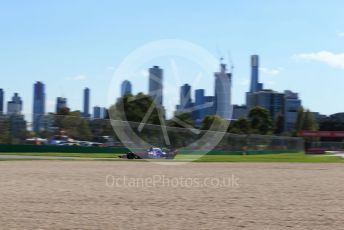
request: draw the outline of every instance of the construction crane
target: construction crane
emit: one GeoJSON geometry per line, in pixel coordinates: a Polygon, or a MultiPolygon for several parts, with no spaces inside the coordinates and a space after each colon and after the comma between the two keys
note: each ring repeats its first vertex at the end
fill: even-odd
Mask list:
{"type": "Polygon", "coordinates": [[[228,54],[227,60],[228,58],[228,66],[229,64],[230,73],[233,74],[235,66],[234,65],[230,52],[228,50],[227,56],[228,54]]]}

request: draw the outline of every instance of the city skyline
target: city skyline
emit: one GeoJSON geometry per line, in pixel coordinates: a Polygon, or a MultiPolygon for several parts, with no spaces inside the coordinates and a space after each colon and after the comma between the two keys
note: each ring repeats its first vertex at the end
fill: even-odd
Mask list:
{"type": "MultiPolygon", "coordinates": [[[[196,127],[201,127],[203,120],[210,115],[217,115],[227,120],[237,120],[241,118],[246,118],[251,110],[256,106],[260,106],[266,109],[270,115],[272,121],[277,121],[279,116],[282,116],[283,126],[283,130],[292,132],[297,122],[298,112],[302,106],[302,102],[297,93],[290,90],[286,90],[282,93],[271,89],[265,89],[259,79],[259,55],[255,54],[251,56],[250,68],[251,68],[250,88],[246,94],[246,101],[245,105],[233,105],[231,101],[232,95],[233,66],[230,66],[231,72],[227,71],[227,65],[223,63],[223,57],[219,61],[219,72],[214,72],[214,94],[206,96],[205,89],[200,89],[196,88],[194,91],[194,101],[191,95],[193,93],[191,85],[187,84],[180,86],[179,97],[179,104],[175,105],[174,115],[185,113],[190,113],[196,127]]],[[[164,69],[155,65],[148,69],[148,90],[146,94],[152,97],[156,105],[164,109],[163,99],[164,97],[164,69]]],[[[33,131],[37,132],[46,126],[47,120],[43,114],[45,114],[45,84],[37,81],[34,85],[33,126],[33,131]]],[[[107,107],[93,106],[93,114],[89,114],[91,93],[90,87],[83,90],[83,111],[80,112],[84,118],[103,119],[107,117],[107,107]]],[[[23,102],[18,94],[15,94],[11,101],[8,102],[8,114],[21,114],[23,102]]],[[[125,80],[119,85],[122,97],[132,93],[132,85],[130,81],[125,80]]],[[[62,108],[68,108],[73,112],[73,108],[68,107],[67,98],[57,97],[56,102],[56,113],[60,113],[62,108]]]]}
{"type": "MultiPolygon", "coordinates": [[[[287,2],[268,1],[260,1],[238,2],[218,1],[213,4],[207,4],[194,1],[166,3],[148,1],[136,3],[135,9],[127,2],[115,3],[111,1],[105,1],[101,4],[77,1],[61,1],[54,3],[46,3],[32,4],[28,2],[13,1],[0,3],[0,21],[2,38],[0,60],[4,65],[0,68],[1,86],[6,92],[6,102],[14,92],[19,92],[25,100],[23,113],[31,113],[33,100],[31,86],[37,80],[44,82],[47,87],[47,111],[54,111],[56,96],[67,97],[72,108],[82,111],[82,96],[79,92],[84,88],[92,86],[92,104],[108,107],[105,91],[109,91],[108,85],[117,66],[131,51],[149,42],[161,39],[172,38],[182,39],[200,45],[217,57],[224,56],[230,51],[235,67],[233,83],[233,104],[243,104],[249,84],[248,56],[257,52],[262,58],[260,78],[267,88],[272,88],[281,92],[285,89],[290,89],[299,93],[306,108],[328,115],[344,110],[344,106],[328,102],[339,96],[344,96],[340,87],[344,84],[343,70],[344,16],[341,12],[343,1],[331,1],[331,4],[304,0],[291,5],[287,2]],[[120,9],[119,13],[113,15],[113,9],[120,9]],[[178,18],[173,15],[174,10],[178,10],[178,18]],[[82,11],[77,10],[80,4],[84,5],[82,11]],[[140,18],[140,25],[133,19],[140,18]],[[140,8],[147,9],[141,12],[140,8]],[[89,15],[98,15],[90,18],[89,15]]],[[[192,83],[191,77],[197,72],[194,67],[187,66],[181,70],[183,78],[181,84],[192,83]]],[[[202,77],[202,85],[196,88],[204,88],[207,95],[213,92],[213,83],[210,75],[202,77]]],[[[145,92],[147,86],[141,81],[141,75],[134,79],[129,79],[135,86],[133,93],[145,92]]],[[[156,65],[162,66],[166,70],[164,76],[167,80],[173,76],[173,69],[166,66],[164,62],[154,61],[156,65]]],[[[147,63],[146,69],[154,63],[147,63]]],[[[118,96],[121,92],[116,88],[118,96]]],[[[175,60],[178,65],[181,60],[175,60]]],[[[173,108],[168,105],[167,110],[173,108]]]]}
{"type": "MultiPolygon", "coordinates": [[[[293,131],[298,117],[298,112],[302,105],[302,102],[297,93],[290,90],[286,90],[279,92],[272,89],[264,89],[264,84],[259,81],[259,55],[255,54],[251,56],[250,67],[251,71],[250,86],[248,92],[246,92],[246,103],[242,105],[231,104],[232,80],[232,72],[228,72],[227,65],[223,63],[223,59],[219,59],[219,72],[214,72],[215,82],[214,94],[206,96],[204,89],[195,89],[192,92],[192,85],[186,84],[180,86],[179,97],[179,104],[175,105],[175,109],[172,114],[190,113],[195,123],[196,127],[200,127],[203,120],[209,115],[218,115],[227,120],[237,120],[241,118],[247,118],[248,114],[254,107],[259,106],[264,107],[269,113],[274,122],[279,116],[283,116],[283,121],[284,131],[293,131]],[[194,92],[194,98],[191,96],[194,92]]],[[[163,99],[163,88],[164,83],[163,78],[164,69],[155,65],[148,69],[148,92],[143,92],[152,96],[157,105],[164,108],[163,99]]],[[[33,122],[33,130],[37,132],[41,127],[45,127],[46,121],[43,116],[45,107],[45,85],[41,82],[35,82],[34,87],[33,122]]],[[[90,88],[83,89],[83,111],[80,112],[84,118],[101,119],[107,118],[106,117],[108,107],[93,106],[93,114],[89,114],[90,102],[90,88]]],[[[133,91],[131,81],[125,80],[120,85],[121,97],[125,96],[133,91]]],[[[15,94],[12,101],[8,102],[8,109],[10,105],[14,108],[20,106],[20,110],[14,113],[21,114],[22,102],[19,95],[15,94]]],[[[67,98],[57,97],[56,108],[56,114],[62,109],[68,107],[67,102],[67,98]]],[[[229,67],[233,72],[233,66],[229,67]]]]}
{"type": "MultiPolygon", "coordinates": [[[[232,93],[231,85],[232,83],[232,72],[227,72],[227,66],[223,63],[223,58],[219,59],[220,72],[214,72],[215,79],[214,83],[215,89],[214,94],[209,96],[205,96],[205,89],[199,89],[197,88],[192,91],[192,85],[186,84],[180,86],[179,95],[178,99],[181,104],[176,104],[172,113],[191,112],[197,124],[208,115],[216,114],[226,119],[237,119],[247,116],[247,112],[255,106],[260,106],[264,107],[270,111],[272,119],[275,119],[278,114],[283,112],[286,117],[288,108],[284,112],[284,97],[294,100],[289,107],[293,110],[289,113],[293,117],[291,123],[295,123],[297,110],[302,104],[297,94],[286,88],[283,93],[278,92],[271,89],[264,89],[263,83],[259,82],[259,55],[255,54],[250,57],[250,66],[251,70],[250,85],[248,92],[246,92],[246,103],[239,105],[231,103],[232,93]],[[195,111],[194,107],[199,107],[205,107],[200,111],[195,111]],[[272,98],[257,99],[262,96],[266,97],[267,94],[272,98]],[[257,98],[254,104],[252,100],[252,95],[257,98]],[[271,102],[276,101],[277,105],[271,102]],[[240,112],[235,110],[239,108],[240,112]],[[232,105],[234,108],[232,112],[232,105]]],[[[62,97],[56,97],[55,113],[57,113],[63,108],[68,108],[72,111],[80,111],[84,118],[104,118],[106,107],[102,107],[98,105],[91,106],[90,101],[91,100],[90,89],[87,87],[83,89],[83,110],[73,109],[67,104],[68,98],[62,97]],[[90,106],[94,110],[93,114],[89,114],[90,106]]],[[[156,65],[147,69],[148,75],[147,79],[148,85],[148,92],[142,92],[152,96],[158,105],[164,107],[162,98],[164,94],[163,90],[164,80],[163,82],[164,69],[156,65]]],[[[40,130],[41,115],[53,112],[54,111],[45,111],[46,100],[45,83],[38,81],[34,84],[33,91],[33,95],[34,99],[32,111],[33,117],[33,130],[40,130]]],[[[7,102],[8,106],[7,113],[14,113],[21,114],[23,105],[20,94],[15,93],[11,101],[7,102]]],[[[118,86],[121,92],[121,98],[132,91],[132,85],[130,81],[125,80],[118,86]]],[[[0,89],[1,98],[3,99],[5,94],[4,90],[0,89]]]]}

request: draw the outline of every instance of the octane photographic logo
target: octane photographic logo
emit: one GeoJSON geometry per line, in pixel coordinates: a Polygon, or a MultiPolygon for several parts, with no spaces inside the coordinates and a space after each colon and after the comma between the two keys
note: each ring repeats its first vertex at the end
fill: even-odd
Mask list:
{"type": "MultiPolygon", "coordinates": [[[[179,40],[169,39],[151,42],[138,48],[125,57],[121,63],[116,67],[108,92],[108,105],[120,104],[121,106],[116,106],[115,112],[110,109],[110,116],[111,124],[117,136],[124,145],[133,153],[141,153],[152,147],[170,149],[166,151],[175,151],[178,153],[186,153],[191,154],[195,157],[182,160],[181,162],[193,161],[212,150],[217,146],[226,133],[230,121],[215,119],[210,126],[209,131],[204,131],[194,127],[173,115],[172,121],[182,128],[171,128],[166,125],[166,117],[164,111],[169,110],[174,110],[180,90],[182,77],[178,70],[184,67],[178,65],[176,60],[183,59],[192,64],[193,68],[201,70],[189,83],[193,87],[206,78],[209,82],[214,80],[214,73],[219,67],[219,60],[209,52],[203,48],[190,42],[179,40]],[[159,60],[164,60],[170,71],[168,81],[154,72],[156,68],[161,71],[159,67],[154,67],[150,74],[145,76],[139,77],[150,84],[149,95],[152,96],[153,101],[149,108],[140,122],[136,122],[128,121],[123,103],[118,103],[123,99],[120,98],[115,101],[118,96],[115,92],[119,88],[119,84],[126,80],[135,80],[142,71],[146,69],[148,74],[147,66],[152,66],[152,61],[159,60]],[[187,140],[185,145],[175,145],[174,140],[180,131],[181,134],[189,133],[193,137],[191,142],[187,140]],[[156,111],[161,125],[146,124],[153,112],[156,111]],[[147,139],[147,132],[154,136],[147,139]],[[122,114],[120,119],[116,114],[122,114]],[[159,142],[156,141],[158,134],[159,142]]],[[[218,114],[214,100],[197,105],[191,105],[187,110],[190,114],[200,111],[205,111],[211,108],[213,109],[213,114],[218,114]]],[[[217,83],[222,87],[230,87],[231,81],[223,77],[217,77],[217,83]]],[[[141,99],[136,97],[128,98],[128,103],[141,99]]],[[[153,161],[164,164],[171,161],[157,161],[153,161]]],[[[230,106],[228,114],[232,115],[232,106],[230,106]]],[[[192,90],[189,90],[186,97],[190,96],[192,90]]],[[[164,70],[167,66],[161,66],[164,70]]],[[[152,159],[147,156],[147,160],[152,159]]],[[[180,162],[176,160],[172,162],[180,162]]]]}

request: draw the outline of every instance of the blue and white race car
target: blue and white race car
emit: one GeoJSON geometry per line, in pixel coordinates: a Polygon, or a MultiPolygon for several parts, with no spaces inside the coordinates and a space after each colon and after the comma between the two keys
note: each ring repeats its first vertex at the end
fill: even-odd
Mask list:
{"type": "Polygon", "coordinates": [[[177,154],[177,151],[173,150],[168,150],[164,151],[160,148],[156,148],[152,147],[143,152],[135,152],[137,153],[130,152],[122,156],[120,156],[120,158],[133,159],[174,159],[177,154]]]}
{"type": "Polygon", "coordinates": [[[148,158],[156,159],[165,157],[166,155],[167,157],[167,153],[162,150],[163,149],[157,148],[149,148],[151,149],[147,150],[147,154],[148,158]]]}

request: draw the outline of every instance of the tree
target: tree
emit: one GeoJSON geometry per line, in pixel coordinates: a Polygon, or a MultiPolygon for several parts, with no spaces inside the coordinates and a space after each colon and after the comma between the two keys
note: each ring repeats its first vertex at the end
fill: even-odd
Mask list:
{"type": "Polygon", "coordinates": [[[192,117],[192,113],[183,113],[179,114],[176,114],[172,119],[167,121],[167,126],[174,127],[186,128],[190,127],[194,127],[194,121],[192,117]]]}
{"type": "Polygon", "coordinates": [[[295,129],[297,133],[301,131],[303,126],[304,116],[304,108],[302,107],[300,107],[298,111],[297,118],[295,126],[295,129]]]}
{"type": "Polygon", "coordinates": [[[92,134],[89,126],[89,122],[83,118],[80,111],[75,111],[69,112],[71,111],[67,108],[62,108],[59,112],[55,118],[55,126],[56,126],[61,130],[59,131],[64,131],[67,135],[75,139],[82,140],[91,140],[92,138],[92,134]]]}
{"type": "Polygon", "coordinates": [[[229,128],[228,131],[228,132],[236,134],[249,134],[250,132],[250,125],[249,121],[245,118],[241,118],[231,123],[229,128]]]}
{"type": "Polygon", "coordinates": [[[10,133],[10,128],[8,119],[3,119],[5,118],[1,117],[0,122],[0,143],[3,144],[10,144],[12,140],[10,133]]]}
{"type": "Polygon", "coordinates": [[[175,116],[171,119],[166,122],[168,134],[171,142],[171,146],[175,148],[177,148],[185,146],[189,144],[197,137],[197,133],[194,132],[194,122],[191,113],[178,113],[180,114],[175,114],[175,116]]]}
{"type": "Polygon", "coordinates": [[[70,112],[70,108],[66,107],[64,107],[60,108],[57,112],[56,115],[65,116],[70,115],[71,111],[70,112]]]}
{"type": "Polygon", "coordinates": [[[165,118],[165,112],[163,108],[159,105],[155,104],[154,100],[151,96],[140,93],[136,94],[138,95],[132,95],[128,94],[123,97],[118,99],[116,103],[110,107],[109,112],[109,116],[112,120],[111,123],[115,124],[119,123],[118,127],[115,127],[116,133],[132,133],[129,135],[135,134],[140,137],[140,141],[144,141],[153,144],[151,145],[162,146],[164,142],[164,136],[162,132],[162,128],[158,125],[163,125],[165,118]],[[117,122],[120,121],[128,121],[129,125],[126,123],[117,122]],[[143,121],[146,124],[141,125],[143,121]]]}
{"type": "Polygon", "coordinates": [[[316,131],[319,129],[319,126],[313,114],[314,113],[312,113],[308,110],[306,110],[305,114],[304,112],[303,123],[303,127],[302,125],[303,130],[307,130],[316,131]]]}
{"type": "Polygon", "coordinates": [[[115,120],[124,120],[136,122],[142,122],[148,112],[151,112],[150,116],[147,118],[146,123],[155,124],[161,124],[160,118],[165,119],[165,115],[164,111],[160,106],[156,105],[152,97],[148,95],[142,94],[144,93],[140,93],[135,96],[130,95],[126,95],[122,98],[119,99],[115,105],[111,106],[109,113],[110,117],[115,120]]]}
{"type": "Polygon", "coordinates": [[[298,112],[298,114],[295,129],[298,133],[299,132],[302,130],[316,131],[319,129],[319,125],[316,120],[312,112],[308,110],[305,111],[304,108],[301,107],[298,112]]]}
{"type": "Polygon", "coordinates": [[[217,115],[212,115],[205,117],[202,123],[201,129],[204,130],[213,130],[215,131],[224,129],[224,127],[228,126],[228,121],[224,120],[224,119],[217,115]]]}
{"type": "MultiPolygon", "coordinates": [[[[316,131],[319,129],[319,126],[313,114],[308,110],[305,111],[304,108],[301,107],[298,112],[297,120],[295,130],[296,131],[295,135],[296,137],[301,130],[316,131]]],[[[305,144],[306,146],[310,145],[310,143],[315,141],[319,141],[319,138],[317,137],[305,137],[304,140],[305,140],[305,144]]]]}
{"type": "MultiPolygon", "coordinates": [[[[322,131],[344,131],[344,123],[339,121],[330,120],[328,121],[322,121],[319,125],[319,129],[322,131]]],[[[344,138],[341,137],[337,138],[327,138],[323,137],[322,140],[323,141],[331,141],[340,142],[344,140],[344,138]]]]}
{"type": "Polygon", "coordinates": [[[110,120],[106,119],[96,119],[90,121],[89,124],[91,130],[95,137],[96,136],[112,136],[114,135],[114,131],[112,126],[110,120]]]}
{"type": "Polygon", "coordinates": [[[265,135],[270,133],[272,129],[272,123],[270,115],[268,110],[262,107],[258,106],[256,107],[254,107],[249,113],[248,118],[250,125],[251,129],[253,133],[265,135]]]}

